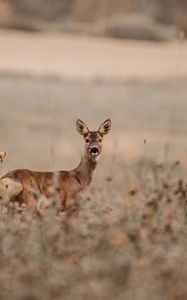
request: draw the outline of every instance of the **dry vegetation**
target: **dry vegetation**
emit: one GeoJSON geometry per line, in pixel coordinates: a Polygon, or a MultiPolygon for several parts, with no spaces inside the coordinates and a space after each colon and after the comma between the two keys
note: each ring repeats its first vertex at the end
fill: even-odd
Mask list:
{"type": "Polygon", "coordinates": [[[1,202],[0,225],[0,269],[0,299],[6,299],[24,299],[121,299],[137,299],[141,300],[156,299],[175,300],[186,299],[187,295],[186,282],[187,278],[186,255],[187,239],[187,184],[181,179],[182,171],[178,161],[171,164],[155,163],[145,160],[140,160],[129,167],[113,159],[109,166],[105,166],[104,170],[97,179],[87,195],[80,202],[80,206],[76,215],[70,219],[63,213],[57,216],[55,207],[51,207],[40,219],[25,208],[20,209],[13,203],[1,202]],[[110,175],[112,170],[115,175],[110,175]]]}

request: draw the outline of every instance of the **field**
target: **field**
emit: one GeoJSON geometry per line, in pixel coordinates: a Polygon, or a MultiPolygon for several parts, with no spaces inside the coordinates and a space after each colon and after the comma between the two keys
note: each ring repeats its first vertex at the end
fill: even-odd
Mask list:
{"type": "MultiPolygon", "coordinates": [[[[29,49],[30,61],[20,49],[30,48],[27,42],[23,44],[22,37],[9,33],[0,58],[1,73],[0,78],[0,124],[1,150],[7,150],[7,157],[1,167],[1,174],[16,168],[27,168],[37,170],[48,170],[71,169],[78,165],[83,149],[83,142],[75,129],[75,122],[77,118],[83,119],[94,130],[109,116],[112,120],[112,131],[104,139],[103,152],[92,184],[87,194],[77,200],[80,206],[76,214],[69,219],[65,213],[57,214],[54,206],[40,218],[24,207],[20,208],[11,203],[1,202],[0,227],[0,298],[8,300],[71,299],[78,299],[161,300],[182,300],[187,298],[186,282],[187,278],[186,254],[187,240],[187,189],[186,174],[187,162],[186,115],[187,107],[186,94],[187,76],[185,48],[169,51],[171,45],[157,45],[154,54],[150,50],[151,44],[136,44],[142,56],[153,55],[149,65],[142,65],[147,69],[141,79],[139,66],[132,71],[128,65],[130,78],[123,62],[119,71],[120,63],[114,53],[124,56],[121,48],[125,48],[133,62],[134,52],[130,53],[127,48],[133,46],[130,42],[114,44],[101,40],[103,49],[109,47],[105,64],[97,64],[97,58],[101,63],[103,57],[96,56],[91,67],[76,71],[74,76],[68,70],[68,64],[64,64],[65,73],[60,73],[64,66],[52,65],[48,56],[49,62],[44,64],[49,68],[41,73],[41,66],[37,65],[37,48],[39,37],[32,35],[33,49],[29,49]],[[117,62],[113,77],[106,74],[105,66],[113,56],[113,66],[117,62]],[[8,60],[7,53],[13,53],[11,46],[11,38],[16,45],[16,55],[8,60]],[[168,52],[169,66],[163,66],[168,52]]],[[[60,60],[60,55],[64,48],[59,39],[59,49],[54,55],[56,61],[60,60]]],[[[90,39],[83,44],[84,51],[90,50],[90,39]]],[[[81,49],[77,47],[72,50],[81,55],[81,49]]],[[[71,37],[75,47],[77,38],[71,37]]],[[[100,46],[95,39],[95,49],[100,46]]],[[[2,40],[6,36],[2,32],[2,40]]],[[[66,43],[71,49],[71,43],[66,43]]]]}

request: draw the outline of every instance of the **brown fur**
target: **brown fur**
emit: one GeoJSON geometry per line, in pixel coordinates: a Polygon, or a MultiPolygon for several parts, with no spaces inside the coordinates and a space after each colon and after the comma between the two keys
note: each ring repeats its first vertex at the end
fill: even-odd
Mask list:
{"type": "Polygon", "coordinates": [[[78,131],[85,139],[85,152],[78,167],[71,171],[47,172],[42,172],[32,171],[24,169],[20,169],[10,172],[1,178],[0,183],[0,195],[2,196],[9,197],[9,200],[17,201],[20,205],[23,204],[38,203],[38,201],[42,195],[49,198],[57,194],[59,199],[60,208],[63,210],[75,204],[79,193],[84,192],[91,183],[98,159],[102,149],[102,145],[101,141],[104,135],[109,132],[111,124],[111,120],[106,120],[100,127],[98,131],[92,132],[88,128],[81,120],[77,120],[76,126],[78,131]],[[93,147],[98,152],[93,154],[93,147]]]}

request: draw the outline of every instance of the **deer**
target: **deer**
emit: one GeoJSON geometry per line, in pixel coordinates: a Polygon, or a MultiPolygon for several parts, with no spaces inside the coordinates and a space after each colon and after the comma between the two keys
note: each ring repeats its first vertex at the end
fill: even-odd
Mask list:
{"type": "Polygon", "coordinates": [[[76,208],[76,198],[87,190],[92,181],[94,173],[102,151],[102,145],[103,137],[111,130],[111,120],[107,119],[102,123],[97,131],[90,131],[86,124],[82,120],[78,119],[76,122],[76,127],[77,131],[83,138],[85,142],[84,152],[79,164],[76,168],[70,171],[66,171],[62,170],[57,172],[33,171],[26,169],[20,169],[14,170],[1,177],[0,182],[0,198],[15,202],[20,206],[24,204],[26,206],[34,202],[38,210],[40,210],[40,201],[42,195],[45,199],[49,199],[54,191],[53,187],[55,184],[55,193],[57,194],[61,212],[71,208],[76,208]]]}

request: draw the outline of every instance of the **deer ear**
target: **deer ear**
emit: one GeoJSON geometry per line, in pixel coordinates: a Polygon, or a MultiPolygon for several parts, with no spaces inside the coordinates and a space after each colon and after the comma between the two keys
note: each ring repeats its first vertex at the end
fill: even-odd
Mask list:
{"type": "Polygon", "coordinates": [[[112,120],[108,119],[104,121],[99,128],[98,133],[102,136],[106,135],[110,130],[111,128],[111,121],[112,120]]]}
{"type": "Polygon", "coordinates": [[[76,123],[76,128],[78,132],[78,133],[84,136],[85,136],[89,133],[89,129],[88,128],[84,122],[82,120],[78,119],[76,123]]]}

